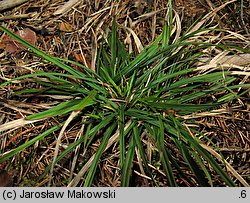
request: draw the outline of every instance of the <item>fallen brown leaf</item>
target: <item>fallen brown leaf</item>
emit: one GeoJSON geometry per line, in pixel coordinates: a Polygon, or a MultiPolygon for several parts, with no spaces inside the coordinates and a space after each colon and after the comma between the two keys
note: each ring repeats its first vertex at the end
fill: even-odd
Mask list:
{"type": "Polygon", "coordinates": [[[59,26],[59,29],[64,32],[72,32],[73,30],[73,29],[72,25],[66,22],[61,22],[59,26]]]}
{"type": "MultiPolygon", "coordinates": [[[[5,49],[7,53],[16,53],[26,49],[26,47],[11,37],[6,35],[2,38],[2,42],[0,43],[0,47],[5,49]]],[[[33,45],[35,45],[35,44],[37,40],[36,33],[30,29],[29,28],[25,28],[25,29],[17,31],[15,34],[26,41],[33,45]]]]}

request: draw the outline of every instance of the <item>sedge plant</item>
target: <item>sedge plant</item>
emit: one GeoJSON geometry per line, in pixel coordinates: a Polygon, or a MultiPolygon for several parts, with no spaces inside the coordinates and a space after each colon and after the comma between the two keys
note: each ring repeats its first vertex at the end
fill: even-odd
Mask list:
{"type": "MultiPolygon", "coordinates": [[[[119,159],[120,186],[131,186],[131,175],[136,164],[139,159],[151,186],[157,186],[162,185],[155,174],[156,169],[163,172],[166,186],[180,186],[182,179],[188,186],[214,186],[214,175],[224,184],[228,186],[237,186],[232,174],[228,172],[225,161],[219,160],[204,147],[204,142],[199,138],[204,136],[191,127],[187,129],[183,116],[215,108],[238,97],[237,90],[241,85],[235,84],[236,78],[230,74],[230,71],[218,69],[206,74],[197,74],[197,59],[202,56],[202,50],[210,46],[216,46],[222,49],[229,47],[190,40],[194,36],[204,31],[204,29],[193,32],[186,31],[177,39],[173,40],[173,17],[169,13],[169,18],[160,36],[139,54],[129,54],[124,45],[117,37],[115,20],[113,21],[110,36],[100,45],[96,60],[95,72],[79,63],[66,59],[57,58],[33,46],[20,38],[4,27],[0,27],[0,29],[13,38],[27,47],[32,53],[62,70],[61,72],[46,72],[39,70],[35,73],[24,75],[1,84],[1,89],[15,80],[20,80],[32,77],[41,87],[16,91],[15,95],[35,94],[58,95],[70,96],[69,99],[46,110],[26,116],[24,121],[40,121],[52,117],[61,119],[61,123],[52,127],[21,145],[5,153],[0,156],[0,163],[7,160],[16,155],[26,148],[54,133],[58,136],[53,161],[48,165],[40,179],[49,175],[52,181],[54,167],[69,153],[76,150],[79,146],[87,150],[91,147],[96,140],[100,140],[100,144],[94,154],[88,158],[81,169],[72,168],[78,174],[69,181],[68,186],[76,186],[82,181],[85,186],[93,186],[98,169],[98,165],[102,160],[104,154],[109,153],[108,149],[116,143],[119,159]],[[84,127],[80,136],[73,142],[68,144],[67,148],[60,150],[62,135],[71,123],[80,122],[84,127]],[[145,141],[149,142],[151,150],[149,155],[145,141]],[[71,65],[77,65],[82,71],[74,69],[71,65]],[[192,174],[191,178],[185,170],[192,174]],[[223,91],[225,94],[216,94],[223,91]]],[[[196,121],[188,121],[188,125],[193,123],[196,121]]],[[[207,142],[211,142],[207,137],[207,142]]]]}

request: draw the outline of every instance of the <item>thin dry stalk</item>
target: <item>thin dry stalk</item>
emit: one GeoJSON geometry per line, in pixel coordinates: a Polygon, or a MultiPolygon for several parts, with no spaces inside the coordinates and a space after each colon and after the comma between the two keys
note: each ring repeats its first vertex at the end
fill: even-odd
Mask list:
{"type": "Polygon", "coordinates": [[[56,161],[59,151],[60,143],[61,145],[61,140],[67,127],[70,123],[80,112],[81,111],[73,111],[68,118],[62,128],[57,139],[56,147],[55,148],[53,160],[50,171],[50,178],[48,184],[49,187],[51,184],[52,179],[54,170],[54,168],[56,161]]]}

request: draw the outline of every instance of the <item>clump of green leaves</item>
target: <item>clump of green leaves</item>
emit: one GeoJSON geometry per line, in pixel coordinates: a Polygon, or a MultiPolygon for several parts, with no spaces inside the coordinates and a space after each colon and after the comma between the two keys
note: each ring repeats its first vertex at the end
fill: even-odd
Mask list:
{"type": "MultiPolygon", "coordinates": [[[[19,80],[30,77],[36,78],[36,82],[42,86],[38,89],[27,89],[17,94],[37,93],[37,94],[74,96],[75,99],[70,99],[47,110],[27,116],[25,120],[39,120],[57,116],[65,120],[62,125],[54,126],[43,133],[0,157],[0,163],[8,159],[38,141],[54,132],[67,128],[70,123],[78,121],[83,115],[85,119],[81,123],[85,125],[83,133],[76,141],[71,143],[61,154],[57,148],[53,163],[46,168],[44,175],[48,174],[49,170],[57,163],[70,152],[80,145],[85,149],[89,148],[97,137],[102,141],[95,154],[88,160],[79,174],[71,181],[70,185],[75,187],[79,182],[78,176],[84,176],[84,186],[91,186],[95,178],[98,164],[102,159],[103,152],[118,141],[119,162],[121,181],[121,186],[129,186],[137,148],[147,176],[151,178],[151,185],[159,185],[152,170],[149,166],[153,162],[148,157],[144,140],[152,143],[155,163],[160,170],[164,171],[168,186],[179,186],[179,179],[185,180],[190,186],[213,186],[213,179],[209,166],[217,174],[226,185],[235,187],[235,183],[226,171],[207,150],[202,147],[201,140],[190,133],[196,134],[195,130],[186,128],[180,115],[185,115],[214,108],[226,102],[233,100],[237,95],[235,89],[240,87],[232,83],[237,79],[230,75],[229,71],[216,71],[203,75],[196,72],[196,64],[198,57],[202,55],[201,49],[206,48],[212,44],[194,42],[189,39],[202,30],[191,33],[184,33],[178,40],[172,40],[172,16],[170,15],[168,24],[164,26],[162,34],[138,55],[134,56],[128,53],[116,34],[116,24],[114,19],[112,26],[112,31],[106,43],[101,44],[97,55],[95,72],[76,62],[51,56],[31,45],[2,26],[0,29],[27,47],[36,55],[62,69],[65,73],[38,71],[34,74],[24,75],[14,80],[19,80]],[[183,163],[193,174],[192,180],[182,168],[183,163]],[[70,64],[76,65],[82,68],[82,72],[72,68],[70,64]],[[215,94],[222,91],[226,92],[222,96],[215,94]],[[171,142],[172,148],[168,147],[171,142]]],[[[1,88],[13,81],[9,81],[0,85],[1,88]]]]}

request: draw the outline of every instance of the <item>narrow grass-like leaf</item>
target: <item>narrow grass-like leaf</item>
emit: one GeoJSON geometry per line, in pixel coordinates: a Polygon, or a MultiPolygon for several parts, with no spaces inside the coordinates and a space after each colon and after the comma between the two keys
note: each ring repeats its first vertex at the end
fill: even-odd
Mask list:
{"type": "Polygon", "coordinates": [[[125,108],[124,104],[121,104],[120,108],[119,109],[119,116],[118,120],[119,130],[119,140],[120,156],[120,168],[122,168],[125,158],[125,150],[126,146],[125,145],[124,128],[124,112],[125,108]]]}
{"type": "MultiPolygon", "coordinates": [[[[93,77],[100,79],[102,78],[92,70],[78,62],[73,61],[68,59],[58,58],[57,59],[65,62],[68,63],[81,67],[86,73],[88,73],[89,76],[93,79],[95,78],[93,77]]],[[[81,77],[83,76],[87,77],[86,76],[83,72],[81,76],[81,77]]]]}
{"type": "Polygon", "coordinates": [[[115,114],[110,114],[102,118],[101,122],[100,122],[89,131],[89,134],[86,134],[87,138],[88,136],[88,141],[86,147],[88,147],[92,142],[95,137],[95,136],[97,133],[99,131],[104,128],[110,124],[114,122],[116,125],[117,125],[117,122],[115,122],[114,121],[115,116],[118,116],[115,114]]]}
{"type": "Polygon", "coordinates": [[[119,86],[115,84],[115,83],[111,77],[106,69],[107,68],[102,68],[102,72],[105,74],[106,78],[107,82],[106,80],[107,83],[111,83],[115,89],[120,93],[118,94],[121,94],[121,90],[119,86]]]}
{"type": "Polygon", "coordinates": [[[220,166],[210,154],[204,149],[199,145],[197,145],[199,144],[195,142],[193,143],[192,143],[197,150],[199,154],[200,154],[204,157],[217,173],[218,173],[228,186],[234,187],[235,185],[235,183],[233,181],[228,175],[220,166]]]}
{"type": "Polygon", "coordinates": [[[136,56],[134,60],[129,63],[123,70],[122,68],[120,75],[117,75],[114,79],[115,82],[119,81],[121,76],[125,76],[129,77],[131,73],[135,71],[136,68],[140,67],[141,64],[146,61],[153,55],[158,51],[159,47],[157,45],[160,41],[162,39],[162,35],[160,35],[156,40],[140,53],[140,54],[136,56]]]}
{"type": "Polygon", "coordinates": [[[65,70],[72,74],[73,75],[78,76],[82,75],[78,71],[67,65],[58,60],[57,59],[57,58],[51,56],[45,52],[41,50],[40,50],[35,47],[18,36],[10,31],[6,28],[2,26],[0,26],[0,30],[4,31],[6,33],[11,37],[19,42],[25,46],[30,49],[40,57],[48,61],[65,70]]]}
{"type": "Polygon", "coordinates": [[[172,187],[176,187],[177,185],[174,174],[173,173],[173,172],[170,159],[171,155],[167,148],[162,148],[162,153],[163,155],[161,161],[163,165],[163,167],[168,178],[169,184],[172,187]]]}
{"type": "Polygon", "coordinates": [[[49,129],[37,136],[33,138],[27,142],[13,149],[7,153],[6,153],[2,155],[0,155],[0,163],[4,162],[5,161],[14,156],[25,149],[25,148],[29,147],[35,143],[36,142],[40,140],[54,132],[60,129],[62,127],[60,126],[53,126],[53,127],[49,129]]]}
{"type": "Polygon", "coordinates": [[[98,163],[103,152],[111,135],[114,130],[116,126],[115,122],[114,124],[109,127],[106,131],[101,142],[100,146],[99,146],[94,158],[94,159],[90,168],[87,176],[85,180],[84,185],[86,187],[90,187],[92,184],[96,171],[98,163]]]}
{"type": "Polygon", "coordinates": [[[146,157],[145,152],[142,145],[140,137],[141,133],[142,134],[141,130],[140,132],[138,126],[135,125],[133,128],[133,134],[135,139],[136,145],[137,146],[141,157],[147,172],[150,176],[156,185],[157,185],[157,184],[148,165],[148,162],[146,157]]]}
{"type": "Polygon", "coordinates": [[[127,150],[125,161],[122,168],[121,179],[121,186],[124,187],[128,187],[129,185],[129,183],[131,175],[132,165],[133,165],[132,162],[134,158],[135,152],[135,141],[133,137],[132,136],[129,144],[128,152],[127,150]]]}
{"type": "Polygon", "coordinates": [[[194,160],[189,153],[188,149],[187,148],[184,144],[180,142],[179,145],[180,143],[180,148],[182,151],[183,156],[185,160],[188,164],[190,168],[194,174],[199,184],[199,186],[204,186],[202,187],[208,186],[208,183],[204,175],[203,171],[199,169],[200,165],[199,167],[196,162],[194,160]]]}
{"type": "Polygon", "coordinates": [[[164,145],[164,127],[163,122],[161,116],[158,117],[159,121],[159,129],[160,130],[156,131],[157,144],[158,150],[160,154],[161,162],[163,166],[163,168],[165,172],[170,186],[172,187],[177,186],[176,183],[172,168],[169,157],[170,155],[170,154],[167,149],[164,145]]]}
{"type": "Polygon", "coordinates": [[[67,101],[59,104],[59,105],[56,106],[42,112],[37,113],[30,115],[25,118],[28,120],[34,120],[38,119],[47,118],[60,115],[64,115],[72,111],[73,111],[75,106],[80,103],[81,99],[77,99],[75,100],[67,101]]]}
{"type": "Polygon", "coordinates": [[[83,99],[77,99],[69,101],[64,102],[56,106],[42,112],[37,113],[32,115],[27,116],[26,119],[30,120],[34,120],[39,119],[51,117],[60,115],[64,115],[70,112],[77,110],[81,110],[86,107],[89,106],[93,105],[95,103],[94,98],[97,93],[96,91],[92,91],[88,96],[83,99]]]}
{"type": "Polygon", "coordinates": [[[206,176],[209,184],[212,188],[213,184],[213,181],[211,175],[206,167],[204,163],[197,153],[195,151],[191,150],[190,152],[193,156],[197,162],[199,166],[199,168],[200,166],[206,176]]]}
{"type": "Polygon", "coordinates": [[[93,105],[93,104],[97,102],[95,101],[94,100],[97,93],[98,92],[94,90],[90,92],[88,96],[81,100],[80,101],[77,105],[74,106],[74,111],[77,110],[75,111],[80,111],[84,109],[85,107],[93,105]]]}

